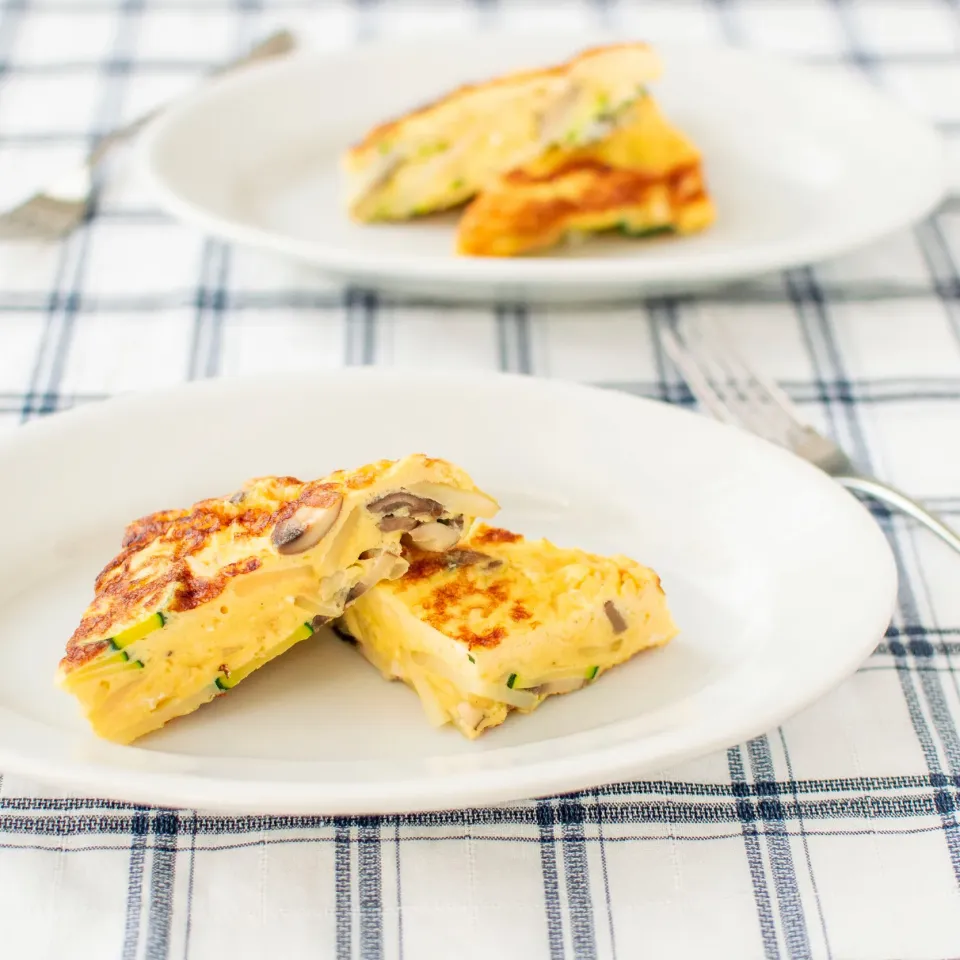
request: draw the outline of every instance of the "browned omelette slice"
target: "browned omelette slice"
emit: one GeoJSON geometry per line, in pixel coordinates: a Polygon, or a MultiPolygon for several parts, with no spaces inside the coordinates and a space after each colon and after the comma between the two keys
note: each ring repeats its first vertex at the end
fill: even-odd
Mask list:
{"type": "Polygon", "coordinates": [[[202,706],[343,612],[344,608],[382,579],[402,575],[408,564],[400,555],[402,537],[438,553],[454,546],[475,516],[493,516],[497,502],[477,489],[465,471],[446,461],[413,454],[398,461],[384,460],[305,483],[290,477],[258,477],[232,495],[146,516],[127,527],[122,550],[95,579],[94,598],[68,643],[56,677],[59,685],[77,697],[96,734],[124,744],[202,706]]]}
{"type": "Polygon", "coordinates": [[[557,546],[547,540],[527,541],[519,534],[478,523],[455,549],[438,556],[408,551],[409,569],[402,578],[380,583],[347,609],[337,628],[356,640],[365,656],[389,679],[401,679],[416,691],[430,720],[436,727],[450,723],[471,739],[504,721],[510,711],[530,712],[550,696],[577,690],[643,650],[668,643],[677,631],[657,574],[625,556],[603,556],[557,546]]]}
{"type": "Polygon", "coordinates": [[[649,94],[632,106],[629,123],[613,131],[605,140],[579,149],[553,148],[532,162],[506,173],[491,184],[466,208],[457,232],[457,252],[471,256],[506,257],[548,249],[575,235],[615,230],[637,236],[670,233],[686,234],[701,230],[713,223],[716,213],[705,184],[700,154],[691,141],[667,122],[649,94]]]}

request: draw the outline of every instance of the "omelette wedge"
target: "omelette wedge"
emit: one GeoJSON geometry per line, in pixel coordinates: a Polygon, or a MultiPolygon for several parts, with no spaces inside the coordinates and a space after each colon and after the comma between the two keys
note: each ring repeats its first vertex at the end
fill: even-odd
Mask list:
{"type": "Polygon", "coordinates": [[[489,184],[467,207],[458,226],[457,252],[470,256],[507,257],[548,249],[573,236],[616,230],[635,237],[667,233],[687,234],[705,229],[715,218],[715,209],[706,189],[699,151],[688,138],[666,121],[652,96],[646,94],[630,107],[628,121],[611,132],[604,140],[579,148],[553,147],[529,163],[506,172],[489,184]]]}
{"type": "Polygon", "coordinates": [[[521,165],[555,144],[577,147],[603,139],[621,122],[630,107],[661,72],[660,58],[644,43],[620,43],[589,49],[563,64],[544,69],[521,72],[455,90],[438,101],[375,128],[342,156],[348,210],[360,222],[400,220],[461,205],[498,175],[521,165]]]}
{"type": "Polygon", "coordinates": [[[677,632],[656,573],[623,556],[602,557],[573,549],[564,549],[544,540],[530,542],[512,532],[478,523],[458,547],[441,556],[408,551],[409,568],[403,578],[382,582],[348,608],[335,627],[345,638],[352,638],[385,678],[403,680],[417,692],[429,719],[436,727],[450,723],[470,739],[503,722],[510,711],[530,712],[551,695],[571,692],[595,681],[602,673],[646,649],[666,644],[677,632]]]}
{"type": "Polygon", "coordinates": [[[253,671],[312,634],[382,579],[400,576],[408,565],[401,555],[401,537],[421,550],[442,551],[453,547],[476,517],[494,516],[498,503],[478,489],[464,471],[446,461],[413,454],[398,461],[384,460],[307,483],[286,476],[254,479],[229,497],[201,501],[188,509],[163,511],[129,524],[121,551],[96,578],[94,599],[68,643],[56,677],[59,686],[76,696],[96,734],[117,743],[130,742],[230,690],[253,671]]]}

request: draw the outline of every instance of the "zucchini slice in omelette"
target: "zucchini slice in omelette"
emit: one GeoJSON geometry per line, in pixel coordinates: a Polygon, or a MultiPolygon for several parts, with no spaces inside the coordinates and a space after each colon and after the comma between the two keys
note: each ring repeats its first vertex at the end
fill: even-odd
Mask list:
{"type": "Polygon", "coordinates": [[[554,144],[577,147],[604,139],[662,70],[657,53],[644,43],[620,43],[589,49],[565,63],[553,67],[516,73],[475,85],[461,87],[436,102],[373,129],[342,157],[349,213],[358,221],[397,221],[458,206],[484,188],[491,179],[532,159],[554,144]]]}
{"type": "Polygon", "coordinates": [[[504,257],[544,250],[575,236],[614,230],[636,237],[667,233],[688,234],[705,229],[715,218],[715,208],[706,191],[700,153],[690,140],[667,122],[651,96],[643,96],[630,109],[628,122],[611,132],[605,139],[578,149],[555,147],[528,163],[506,173],[493,182],[466,208],[458,226],[457,252],[473,256],[504,257]]]}
{"type": "Polygon", "coordinates": [[[386,460],[305,483],[290,477],[258,477],[228,498],[204,500],[187,509],[160,512],[135,521],[126,530],[121,551],[96,578],[94,599],[67,645],[57,676],[59,685],[77,697],[96,734],[126,744],[211,700],[342,613],[345,607],[382,579],[400,576],[408,565],[401,555],[401,537],[422,551],[443,551],[453,547],[476,517],[491,517],[499,510],[496,501],[479,490],[465,472],[446,461],[414,454],[399,461],[386,460]]]}
{"type": "Polygon", "coordinates": [[[437,727],[450,722],[469,739],[504,721],[511,709],[530,713],[550,695],[573,692],[644,649],[666,644],[677,632],[656,573],[623,556],[602,557],[578,550],[561,548],[545,540],[527,542],[518,534],[478,523],[461,545],[441,556],[408,551],[409,568],[402,578],[380,583],[347,609],[335,629],[357,641],[364,655],[388,679],[402,679],[417,692],[430,721],[437,727]]]}

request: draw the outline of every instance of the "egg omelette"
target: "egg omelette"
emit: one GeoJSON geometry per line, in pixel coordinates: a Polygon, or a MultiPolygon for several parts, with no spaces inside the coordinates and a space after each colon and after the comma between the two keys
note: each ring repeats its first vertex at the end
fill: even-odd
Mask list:
{"type": "Polygon", "coordinates": [[[348,608],[334,629],[357,642],[364,655],[388,679],[401,679],[416,691],[431,723],[439,727],[449,722],[470,739],[503,722],[510,711],[531,712],[551,695],[571,692],[595,681],[604,672],[648,648],[665,644],[677,633],[657,574],[624,556],[605,557],[557,546],[545,540],[527,541],[519,534],[479,523],[457,547],[443,555],[408,551],[409,567],[402,578],[381,582],[348,608]]]}
{"type": "Polygon", "coordinates": [[[458,225],[457,252],[475,256],[513,256],[553,247],[568,237],[613,230],[632,236],[649,236],[666,233],[688,234],[708,227],[715,218],[715,208],[706,191],[700,153],[690,140],[665,120],[653,97],[646,94],[630,107],[628,120],[602,140],[577,148],[556,145],[526,164],[505,173],[492,182],[467,207],[458,225]]]}
{"type": "Polygon", "coordinates": [[[473,196],[500,173],[517,168],[555,144],[578,147],[602,140],[623,121],[625,114],[662,70],[656,51],[642,43],[619,43],[588,49],[567,62],[544,69],[514,73],[476,85],[463,86],[435,102],[373,129],[341,157],[350,214],[359,222],[400,220],[458,206],[473,196]]]}
{"type": "Polygon", "coordinates": [[[258,477],[228,497],[201,501],[186,509],[162,511],[128,525],[120,552],[96,578],[94,599],[67,645],[56,676],[60,686],[77,697],[96,734],[126,744],[232,689],[248,675],[341,614],[345,607],[382,579],[400,576],[408,565],[401,555],[401,537],[426,553],[451,549],[476,517],[491,517],[499,510],[496,501],[479,490],[465,472],[449,462],[417,454],[396,461],[384,460],[305,483],[290,477],[258,477]]]}

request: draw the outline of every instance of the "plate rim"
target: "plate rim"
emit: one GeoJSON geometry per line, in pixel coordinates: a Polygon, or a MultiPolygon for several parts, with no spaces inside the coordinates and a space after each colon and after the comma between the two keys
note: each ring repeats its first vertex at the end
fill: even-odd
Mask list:
{"type": "MultiPolygon", "coordinates": [[[[711,251],[702,265],[685,258],[658,259],[655,272],[645,271],[643,258],[562,258],[547,254],[525,258],[439,258],[393,255],[385,261],[376,254],[341,253],[331,244],[285,234],[218,214],[180,194],[176,184],[164,175],[158,156],[165,138],[175,135],[177,125],[223,94],[240,94],[266,77],[302,70],[318,64],[372,57],[380,50],[411,55],[431,39],[382,40],[328,52],[305,47],[279,60],[258,64],[208,82],[164,111],[146,129],[137,154],[148,187],[162,208],[177,218],[212,235],[307,262],[334,276],[359,277],[374,284],[398,281],[450,284],[455,298],[457,284],[474,288],[513,284],[534,290],[548,286],[570,292],[597,282],[636,290],[662,283],[695,285],[732,282],[795,266],[817,263],[863,247],[923,219],[941,203],[948,189],[948,159],[945,140],[934,125],[856,77],[822,75],[814,66],[793,58],[719,43],[652,41],[652,45],[667,57],[699,54],[761,64],[808,81],[841,89],[886,111],[901,127],[912,128],[911,138],[926,156],[930,167],[918,181],[926,188],[924,203],[917,202],[913,213],[882,214],[868,229],[836,228],[826,243],[815,237],[792,245],[783,241],[749,255],[711,251]]],[[[507,30],[500,34],[479,35],[455,30],[442,35],[446,42],[482,46],[503,35],[515,40],[528,36],[546,42],[588,46],[591,40],[627,39],[622,35],[594,31],[585,35],[562,30],[533,34],[528,31],[507,30]]]]}
{"type": "MultiPolygon", "coordinates": [[[[379,814],[447,809],[501,803],[574,791],[620,780],[699,756],[764,733],[825,695],[852,674],[882,638],[894,612],[897,594],[897,573],[893,553],[880,528],[858,500],[815,467],[757,437],[670,404],[596,386],[500,372],[428,374],[437,385],[464,384],[465,380],[488,387],[506,383],[522,389],[605,395],[653,416],[701,421],[701,429],[726,432],[729,440],[763,449],[764,455],[787,461],[840,510],[857,512],[865,536],[872,539],[883,574],[877,588],[888,597],[882,611],[879,602],[859,642],[850,646],[832,671],[806,687],[802,695],[773,701],[746,721],[737,716],[732,723],[713,723],[707,736],[698,722],[676,730],[655,730],[637,740],[622,741],[611,733],[605,746],[542,758],[528,767],[509,766],[449,773],[439,777],[360,781],[234,779],[142,769],[132,765],[86,762],[82,757],[58,758],[56,771],[51,769],[52,758],[19,752],[7,742],[6,725],[0,726],[0,769],[130,802],[225,811],[257,811],[292,814],[379,814]],[[654,759],[638,760],[637,744],[660,736],[679,741],[654,759]]],[[[76,423],[133,412],[141,405],[159,409],[165,397],[190,391],[210,394],[271,388],[292,389],[283,372],[197,381],[92,402],[27,424],[0,439],[0,452],[34,438],[39,443],[76,423]]],[[[373,368],[343,368],[326,373],[334,380],[349,381],[379,378],[402,381],[415,375],[412,370],[373,368]]],[[[585,734],[581,731],[537,742],[559,743],[585,734]]],[[[609,724],[612,731],[639,722],[635,717],[609,724]]],[[[44,734],[62,739],[61,731],[43,724],[44,734]]],[[[500,755],[529,746],[500,748],[500,755]]],[[[126,751],[132,748],[107,745],[107,749],[126,751]]],[[[2,713],[21,716],[5,706],[2,713]]],[[[697,695],[708,695],[710,685],[697,695]]]]}

